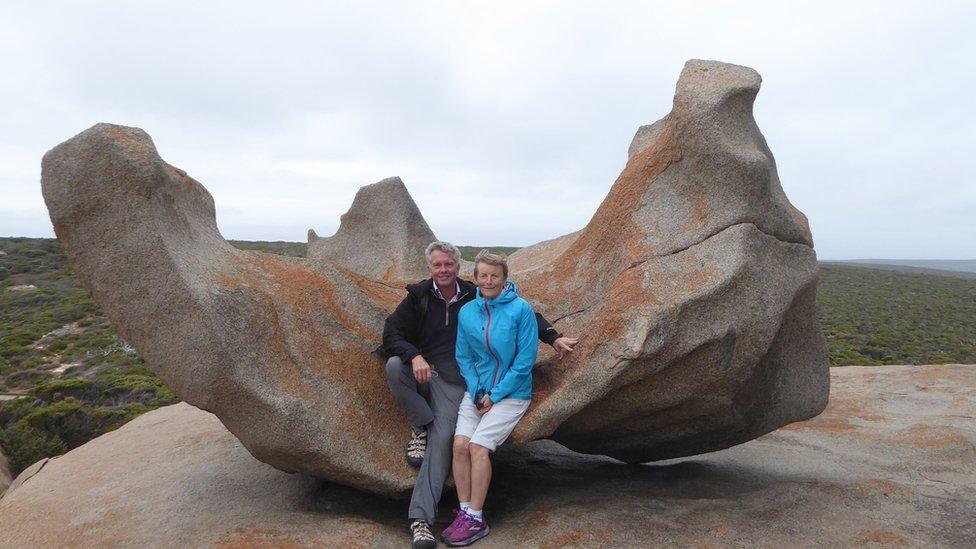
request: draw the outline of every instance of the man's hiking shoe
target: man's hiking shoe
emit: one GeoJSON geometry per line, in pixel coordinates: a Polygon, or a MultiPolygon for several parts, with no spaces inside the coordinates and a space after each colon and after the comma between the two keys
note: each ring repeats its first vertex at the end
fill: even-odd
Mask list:
{"type": "Polygon", "coordinates": [[[406,448],[406,458],[409,464],[415,467],[420,467],[423,461],[426,452],[427,442],[427,430],[423,428],[420,432],[411,430],[411,438],[406,448]]]}
{"type": "Polygon", "coordinates": [[[489,527],[484,519],[478,519],[463,511],[459,511],[454,521],[442,534],[442,540],[450,546],[467,546],[488,535],[489,531],[489,527]]]}
{"type": "Polygon", "coordinates": [[[410,528],[412,535],[412,549],[434,549],[437,545],[436,539],[432,533],[427,522],[423,520],[414,520],[411,524],[410,528]]]}

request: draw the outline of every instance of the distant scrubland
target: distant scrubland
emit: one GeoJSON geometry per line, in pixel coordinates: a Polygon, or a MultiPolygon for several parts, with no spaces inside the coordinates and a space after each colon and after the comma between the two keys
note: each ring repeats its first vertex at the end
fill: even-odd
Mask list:
{"type": "MultiPolygon", "coordinates": [[[[133,350],[125,344],[74,277],[55,239],[0,238],[0,396],[0,432],[0,443],[15,473],[43,457],[60,454],[119,426],[142,413],[178,400],[133,350]]],[[[821,323],[827,339],[831,362],[835,365],[866,364],[976,363],[976,280],[889,271],[840,265],[822,265],[818,296],[821,323]]],[[[304,243],[232,241],[236,247],[300,257],[305,255],[304,243]]],[[[461,246],[464,259],[473,259],[480,246],[461,246]]],[[[510,253],[517,247],[490,247],[494,251],[510,253]]]]}
{"type": "Polygon", "coordinates": [[[942,276],[831,264],[821,264],[817,299],[821,325],[826,336],[832,365],[846,365],[976,363],[976,280],[953,276],[942,276]]]}

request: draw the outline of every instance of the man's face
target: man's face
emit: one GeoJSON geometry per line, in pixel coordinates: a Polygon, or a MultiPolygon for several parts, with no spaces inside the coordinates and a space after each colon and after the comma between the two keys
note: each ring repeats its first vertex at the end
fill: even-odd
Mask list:
{"type": "Polygon", "coordinates": [[[459,263],[455,261],[452,255],[448,253],[438,250],[434,250],[431,254],[430,262],[428,266],[431,277],[436,285],[443,288],[454,284],[455,280],[459,273],[460,267],[459,263]]]}

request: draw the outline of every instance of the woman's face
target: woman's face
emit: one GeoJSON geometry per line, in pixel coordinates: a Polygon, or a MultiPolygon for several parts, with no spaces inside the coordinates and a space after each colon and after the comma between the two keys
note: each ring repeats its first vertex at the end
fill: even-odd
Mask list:
{"type": "Polygon", "coordinates": [[[476,280],[481,292],[482,296],[486,298],[493,298],[498,296],[501,292],[505,285],[506,280],[504,276],[502,266],[483,263],[478,263],[476,266],[477,271],[476,280]]]}

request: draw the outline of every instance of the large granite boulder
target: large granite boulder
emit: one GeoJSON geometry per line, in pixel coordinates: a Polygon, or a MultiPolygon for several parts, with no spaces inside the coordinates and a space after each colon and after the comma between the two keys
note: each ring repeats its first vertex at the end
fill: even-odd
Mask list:
{"type": "MultiPolygon", "coordinates": [[[[500,448],[494,459],[495,473],[488,503],[492,533],[476,547],[971,547],[976,539],[976,449],[976,427],[970,418],[976,415],[976,365],[833,367],[834,390],[825,413],[810,421],[797,423],[726,451],[643,466],[630,466],[608,458],[575,454],[548,440],[500,448]]],[[[406,547],[405,504],[301,475],[288,475],[254,459],[214,416],[183,403],[147,414],[50,462],[0,501],[0,547],[406,547]]],[[[438,513],[438,529],[448,524],[454,494],[447,494],[438,513]]]]}
{"type": "Polygon", "coordinates": [[[519,252],[515,279],[548,318],[557,319],[559,330],[583,336],[576,353],[560,363],[544,358],[535,377],[534,409],[515,431],[516,441],[549,437],[577,451],[609,455],[627,461],[648,461],[721,449],[754,438],[780,426],[817,415],[827,403],[828,385],[826,348],[814,311],[817,263],[806,218],[790,204],[781,187],[772,155],[753,118],[752,108],[761,80],[753,69],[709,61],[688,61],[679,79],[672,111],[662,120],[637,132],[626,167],[584,230],[519,252]]]}
{"type": "Polygon", "coordinates": [[[335,235],[326,238],[318,237],[313,229],[308,231],[308,245],[306,257],[317,262],[337,262],[362,275],[388,282],[427,278],[426,258],[422,252],[428,244],[436,239],[416,204],[399,177],[392,177],[361,188],[357,193],[349,210],[341,217],[340,226],[335,235]]]}
{"type": "Polygon", "coordinates": [[[380,342],[380,325],[401,297],[396,290],[335,263],[310,266],[310,261],[235,249],[217,231],[212,198],[200,184],[159,157],[149,136],[139,129],[99,124],[46,153],[42,167],[42,187],[56,233],[77,276],[119,331],[175,392],[188,402],[215,413],[256,457],[286,471],[300,471],[386,494],[407,490],[413,474],[402,458],[403,438],[407,430],[391,402],[382,365],[369,354],[380,342]]]}
{"type": "MultiPolygon", "coordinates": [[[[544,350],[537,365],[533,406],[513,436],[515,443],[550,437],[580,452],[606,454],[632,463],[723,449],[822,411],[828,392],[826,348],[815,319],[816,260],[806,219],[785,199],[773,160],[751,114],[760,79],[752,69],[714,62],[690,61],[680,76],[672,112],[634,149],[626,167],[589,224],[582,231],[514,254],[513,273],[527,295],[562,331],[583,336],[576,353],[560,362],[544,350]]],[[[369,354],[379,341],[383,319],[401,298],[400,279],[423,276],[418,267],[429,229],[398,179],[363,188],[337,234],[303,260],[234,249],[217,232],[212,198],[200,184],[160,158],[149,136],[139,129],[99,124],[54,148],[43,160],[42,187],[56,232],[77,275],[121,333],[173,389],[189,403],[214,413],[255,457],[285,471],[299,471],[381,494],[400,495],[411,487],[414,473],[401,458],[407,428],[387,390],[382,365],[369,354]],[[393,206],[398,199],[406,212],[371,221],[372,212],[393,206]],[[423,232],[416,242],[397,232],[423,232]],[[358,237],[374,225],[377,235],[358,237]]]]}

